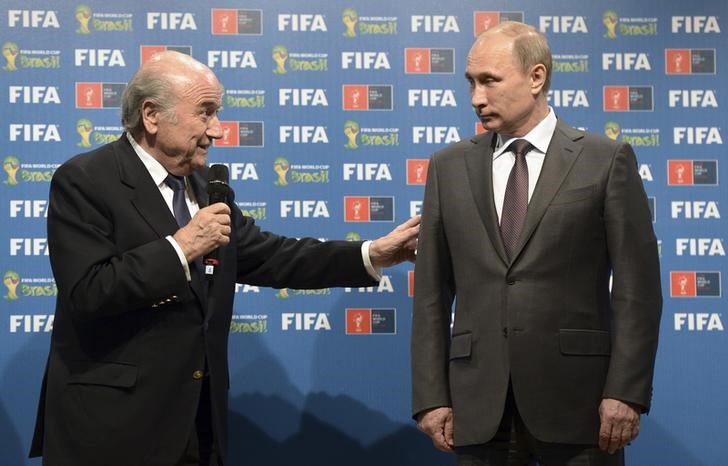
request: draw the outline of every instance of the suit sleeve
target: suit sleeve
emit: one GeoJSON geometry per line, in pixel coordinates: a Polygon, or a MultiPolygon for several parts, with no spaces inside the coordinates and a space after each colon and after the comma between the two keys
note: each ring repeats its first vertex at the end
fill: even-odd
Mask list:
{"type": "Polygon", "coordinates": [[[174,249],[166,239],[161,238],[128,250],[119,250],[115,241],[116,223],[133,220],[116,218],[112,206],[106,201],[104,181],[94,181],[79,165],[66,163],[57,170],[51,182],[49,200],[49,211],[47,224],[50,261],[59,289],[59,299],[70,305],[73,312],[92,317],[101,317],[145,308],[166,297],[189,293],[185,276],[174,249]]]}
{"type": "Polygon", "coordinates": [[[613,398],[638,404],[647,412],[650,406],[653,375],[658,339],[662,302],[659,261],[657,243],[652,226],[651,217],[641,178],[638,173],[635,154],[629,145],[622,145],[618,149],[611,167],[605,195],[604,219],[607,236],[607,245],[613,273],[612,298],[613,319],[612,326],[612,350],[609,368],[603,394],[604,398],[613,398]]]}
{"type": "Polygon", "coordinates": [[[451,312],[454,296],[454,288],[452,268],[444,227],[440,202],[439,183],[437,168],[437,156],[433,156],[429,165],[423,205],[422,220],[417,251],[411,344],[412,392],[412,412],[414,417],[423,410],[445,406],[451,406],[449,383],[449,355],[451,312]]]}
{"type": "Polygon", "coordinates": [[[237,281],[241,283],[278,288],[316,289],[340,286],[370,286],[377,283],[366,270],[361,255],[361,241],[352,242],[340,240],[322,241],[312,238],[294,239],[263,231],[256,225],[253,219],[242,215],[237,208],[233,210],[237,239],[237,281]]]}

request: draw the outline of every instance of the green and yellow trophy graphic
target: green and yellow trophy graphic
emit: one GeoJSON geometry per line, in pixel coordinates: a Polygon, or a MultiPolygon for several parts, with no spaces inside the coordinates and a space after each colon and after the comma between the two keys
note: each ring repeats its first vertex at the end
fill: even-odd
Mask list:
{"type": "Polygon", "coordinates": [[[14,271],[7,271],[4,275],[3,283],[4,283],[8,291],[4,298],[8,300],[18,300],[17,287],[20,282],[20,277],[18,273],[14,271]]]}
{"type": "Polygon", "coordinates": [[[605,135],[610,139],[617,141],[621,131],[620,125],[616,122],[610,121],[605,124],[604,131],[605,135]]]}
{"type": "Polygon", "coordinates": [[[92,16],[92,12],[89,6],[82,4],[77,6],[75,14],[76,19],[79,23],[79,28],[76,32],[80,34],[85,35],[90,34],[89,23],[92,16]]]}
{"type": "Polygon", "coordinates": [[[348,232],[347,234],[346,232],[345,239],[347,241],[361,241],[361,236],[359,233],[355,232],[348,232]]]}
{"type": "Polygon", "coordinates": [[[617,13],[613,10],[608,10],[603,13],[603,23],[607,30],[604,37],[610,39],[617,39],[616,28],[619,20],[617,13]]]}
{"type": "Polygon", "coordinates": [[[276,67],[273,72],[276,74],[286,74],[287,72],[285,65],[288,58],[288,52],[286,46],[278,45],[273,48],[272,55],[273,60],[276,62],[276,67]]]}
{"type": "Polygon", "coordinates": [[[356,33],[355,28],[358,21],[358,13],[353,8],[348,8],[343,11],[342,16],[342,20],[346,28],[346,30],[343,34],[344,37],[352,38],[356,37],[356,33]]]}
{"type": "Polygon", "coordinates": [[[3,162],[3,168],[7,174],[7,179],[3,183],[10,186],[14,186],[18,184],[17,175],[20,166],[19,159],[16,157],[11,155],[6,157],[3,162]]]}
{"type": "Polygon", "coordinates": [[[279,289],[277,293],[274,296],[277,298],[281,299],[285,299],[289,298],[288,289],[289,288],[281,288],[283,289],[279,289]]]}
{"type": "Polygon", "coordinates": [[[81,136],[81,140],[78,144],[79,147],[86,148],[90,148],[91,146],[90,137],[93,130],[93,125],[91,121],[85,118],[81,118],[83,119],[78,120],[76,127],[77,132],[81,136]]]}
{"type": "Polygon", "coordinates": [[[17,71],[16,60],[19,53],[19,48],[17,44],[13,42],[8,42],[3,43],[2,49],[2,53],[6,60],[6,65],[2,68],[7,71],[17,71]]]}
{"type": "Polygon", "coordinates": [[[274,160],[273,167],[274,172],[278,175],[278,179],[274,183],[274,185],[279,186],[287,186],[288,182],[286,176],[288,171],[290,167],[289,162],[284,157],[279,157],[274,160]]]}
{"type": "Polygon", "coordinates": [[[347,138],[347,143],[344,147],[348,149],[357,149],[358,147],[356,139],[359,133],[360,127],[358,123],[352,120],[347,120],[344,125],[344,133],[347,138]]]}

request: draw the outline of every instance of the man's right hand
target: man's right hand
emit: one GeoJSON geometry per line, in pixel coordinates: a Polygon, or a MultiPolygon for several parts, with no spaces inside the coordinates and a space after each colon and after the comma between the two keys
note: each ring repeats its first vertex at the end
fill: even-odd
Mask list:
{"type": "Polygon", "coordinates": [[[216,203],[199,210],[187,225],[180,229],[172,236],[184,253],[186,258],[189,263],[221,246],[227,245],[230,240],[231,227],[230,208],[224,203],[216,203]]]}
{"type": "Polygon", "coordinates": [[[435,447],[442,451],[450,453],[454,451],[453,420],[452,408],[448,407],[440,407],[421,412],[417,417],[417,427],[423,432],[430,436],[435,447]]]}

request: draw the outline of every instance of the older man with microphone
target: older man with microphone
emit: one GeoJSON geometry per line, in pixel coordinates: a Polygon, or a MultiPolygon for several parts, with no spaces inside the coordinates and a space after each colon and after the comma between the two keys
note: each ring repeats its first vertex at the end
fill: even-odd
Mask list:
{"type": "Polygon", "coordinates": [[[410,219],[387,235],[372,242],[297,240],[262,231],[234,206],[224,167],[214,169],[207,183],[207,153],[214,140],[223,136],[218,114],[224,90],[212,71],[191,57],[175,52],[162,52],[144,64],[130,81],[123,96],[122,119],[126,131],[119,140],[66,161],[56,172],[51,183],[48,234],[51,265],[59,289],[51,347],[42,388],[31,456],[43,456],[46,466],[117,466],[224,465],[227,451],[228,338],[235,282],[275,287],[318,288],[337,286],[371,286],[379,275],[380,268],[413,258],[419,218],[410,219]]]}

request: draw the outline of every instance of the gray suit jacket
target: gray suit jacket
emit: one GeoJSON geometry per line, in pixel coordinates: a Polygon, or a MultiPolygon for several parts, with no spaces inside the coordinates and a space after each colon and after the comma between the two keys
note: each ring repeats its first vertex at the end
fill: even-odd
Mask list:
{"type": "Polygon", "coordinates": [[[631,146],[571,128],[559,121],[546,155],[542,170],[531,200],[517,252],[509,263],[500,234],[492,187],[492,158],[495,134],[486,134],[461,141],[433,155],[429,167],[416,265],[412,341],[413,414],[438,406],[453,406],[455,445],[483,444],[492,438],[501,420],[510,377],[520,414],[531,433],[546,442],[597,444],[599,426],[598,406],[604,396],[634,403],[649,409],[662,302],[657,247],[645,194],[631,146]]]}

